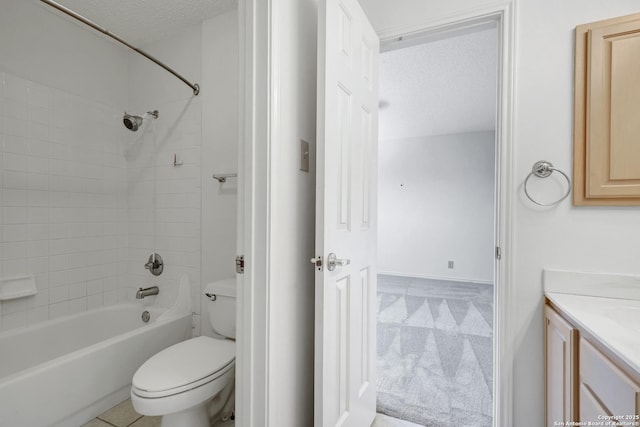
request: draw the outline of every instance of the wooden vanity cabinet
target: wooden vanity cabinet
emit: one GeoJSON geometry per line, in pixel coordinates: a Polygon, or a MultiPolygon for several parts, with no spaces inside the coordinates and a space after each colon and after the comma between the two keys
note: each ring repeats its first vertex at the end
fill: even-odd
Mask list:
{"type": "MultiPolygon", "coordinates": [[[[550,305],[546,304],[544,309],[545,321],[545,412],[546,426],[553,426],[560,422],[566,423],[570,421],[579,422],[603,422],[603,416],[617,416],[630,417],[640,415],[640,374],[622,366],[598,347],[596,340],[581,332],[550,305]]],[[[628,418],[620,421],[632,422],[628,418]]]]}
{"type": "Polygon", "coordinates": [[[555,422],[566,422],[577,420],[577,370],[578,360],[577,355],[578,331],[550,307],[546,304],[545,309],[545,377],[546,381],[545,404],[546,426],[553,426],[555,422]]]}
{"type": "Polygon", "coordinates": [[[579,374],[580,388],[579,409],[580,421],[603,421],[597,418],[598,414],[611,416],[618,415],[627,416],[640,414],[640,388],[636,382],[590,342],[581,336],[579,351],[579,374]]]}

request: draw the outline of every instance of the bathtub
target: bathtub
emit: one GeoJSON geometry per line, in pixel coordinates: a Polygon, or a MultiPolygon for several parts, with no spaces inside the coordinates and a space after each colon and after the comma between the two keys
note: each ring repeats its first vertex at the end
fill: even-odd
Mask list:
{"type": "Polygon", "coordinates": [[[77,427],[128,397],[132,376],[139,366],[160,350],[191,337],[191,315],[188,281],[182,280],[178,300],[170,309],[146,307],[131,303],[122,304],[90,311],[25,328],[0,334],[0,427],[31,427],[46,426],[77,427]],[[141,315],[146,309],[151,315],[148,323],[142,322],[141,315]]]}

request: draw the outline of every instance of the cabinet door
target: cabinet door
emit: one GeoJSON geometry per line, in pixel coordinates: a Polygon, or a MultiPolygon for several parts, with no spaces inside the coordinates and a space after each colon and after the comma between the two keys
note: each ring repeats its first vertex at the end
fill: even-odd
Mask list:
{"type": "Polygon", "coordinates": [[[587,103],[588,114],[587,141],[588,156],[587,193],[589,197],[615,197],[620,198],[640,196],[640,145],[638,141],[640,137],[640,73],[640,21],[633,21],[628,23],[620,23],[589,31],[588,36],[589,49],[587,103]]]}
{"type": "Polygon", "coordinates": [[[597,423],[603,421],[602,416],[610,416],[612,415],[607,409],[603,407],[599,401],[587,387],[581,383],[579,393],[579,416],[580,422],[587,422],[597,423]]]}
{"type": "Polygon", "coordinates": [[[640,64],[640,14],[636,14],[578,26],[576,32],[574,128],[574,172],[573,193],[575,205],[640,205],[640,164],[637,160],[640,155],[640,121],[636,118],[640,116],[640,64]]]}
{"type": "Polygon", "coordinates": [[[560,422],[566,423],[570,421],[577,421],[577,353],[576,349],[577,341],[577,330],[560,316],[549,306],[545,306],[545,345],[546,359],[545,368],[546,390],[545,394],[546,426],[553,426],[560,422]]]}

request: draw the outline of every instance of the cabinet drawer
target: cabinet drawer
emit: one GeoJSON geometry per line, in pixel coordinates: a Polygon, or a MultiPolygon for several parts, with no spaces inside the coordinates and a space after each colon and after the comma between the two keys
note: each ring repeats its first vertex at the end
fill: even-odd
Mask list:
{"type": "Polygon", "coordinates": [[[640,387],[618,368],[603,354],[585,339],[581,337],[580,342],[579,358],[581,390],[585,385],[591,391],[596,399],[603,404],[608,412],[613,415],[624,415],[639,414],[640,387]]]}

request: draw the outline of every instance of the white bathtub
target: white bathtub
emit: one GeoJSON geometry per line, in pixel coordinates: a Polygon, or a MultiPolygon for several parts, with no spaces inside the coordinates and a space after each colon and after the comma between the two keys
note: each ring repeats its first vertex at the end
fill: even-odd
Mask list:
{"type": "MultiPolygon", "coordinates": [[[[177,302],[171,309],[157,309],[131,304],[123,304],[82,313],[34,326],[0,334],[0,427],[27,427],[52,426],[77,427],[112,406],[127,398],[132,377],[137,368],[151,356],[169,346],[191,337],[191,307],[177,302]],[[151,319],[147,324],[142,321],[141,316],[144,309],[150,312],[151,319]]],[[[188,281],[186,286],[188,298],[188,281]]]]}

